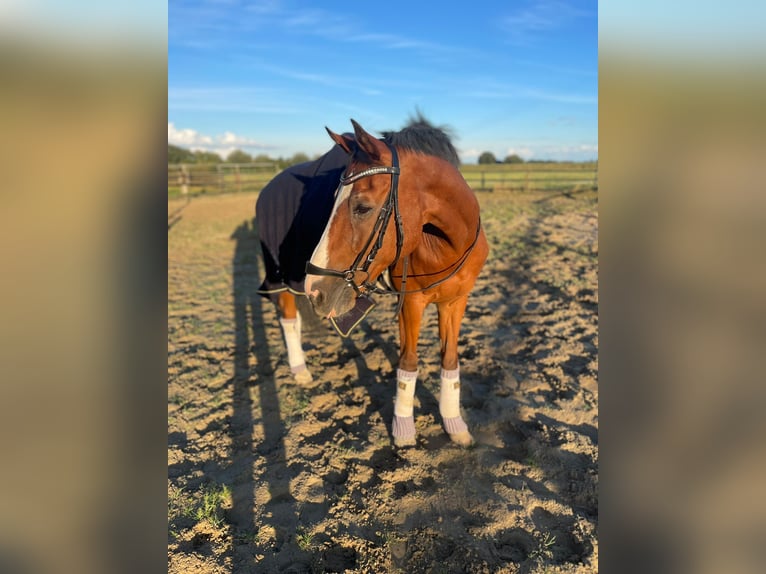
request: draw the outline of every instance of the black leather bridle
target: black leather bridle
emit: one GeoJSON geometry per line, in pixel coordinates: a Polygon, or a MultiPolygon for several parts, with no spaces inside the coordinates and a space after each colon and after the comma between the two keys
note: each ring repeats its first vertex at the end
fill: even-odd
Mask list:
{"type": "Polygon", "coordinates": [[[394,215],[396,231],[396,256],[393,263],[399,260],[403,243],[403,227],[399,210],[398,193],[398,180],[400,171],[397,150],[386,142],[392,155],[392,166],[374,166],[357,173],[344,173],[340,179],[340,187],[345,186],[365,177],[381,174],[391,174],[391,180],[390,189],[369,237],[361,251],[357,255],[350,267],[344,271],[340,271],[319,267],[308,261],[305,268],[306,274],[335,277],[343,279],[349,287],[353,288],[358,295],[362,295],[364,290],[368,292],[384,292],[367,280],[358,285],[355,280],[357,272],[364,273],[369,280],[369,269],[378,252],[382,247],[388,225],[392,214],[394,215]],[[363,256],[372,243],[372,248],[366,258],[363,256]]]}
{"type": "MultiPolygon", "coordinates": [[[[369,277],[369,268],[383,244],[389,221],[393,213],[396,232],[396,255],[389,267],[391,271],[400,257],[404,240],[403,228],[398,199],[398,183],[400,171],[397,151],[393,146],[385,142],[392,154],[392,166],[374,166],[357,173],[344,173],[340,180],[340,188],[365,177],[382,174],[391,174],[391,182],[388,194],[369,237],[364,246],[347,270],[341,271],[319,267],[308,261],[305,268],[307,274],[340,278],[360,296],[370,293],[403,295],[425,291],[448,280],[460,270],[478,241],[481,228],[481,220],[477,224],[476,235],[471,244],[457,261],[440,271],[429,275],[439,274],[454,266],[454,268],[447,276],[432,283],[426,287],[409,291],[405,289],[407,276],[408,256],[404,259],[400,290],[395,290],[392,285],[386,285],[381,278],[382,287],[368,281],[369,277]],[[358,285],[355,280],[357,272],[365,273],[367,279],[358,285]],[[372,243],[372,248],[365,259],[364,254],[372,243]]],[[[396,312],[401,308],[403,297],[401,297],[396,312]]]]}

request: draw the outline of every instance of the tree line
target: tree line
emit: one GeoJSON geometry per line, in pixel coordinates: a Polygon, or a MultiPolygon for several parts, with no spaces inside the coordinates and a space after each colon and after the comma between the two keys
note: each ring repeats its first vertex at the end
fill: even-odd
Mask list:
{"type": "MultiPolygon", "coordinates": [[[[305,153],[299,152],[288,158],[272,158],[265,154],[253,156],[244,151],[236,149],[223,158],[217,153],[206,151],[193,151],[176,145],[168,144],[168,164],[215,164],[224,163],[245,164],[262,162],[276,164],[283,168],[289,166],[309,161],[311,159],[305,153]]],[[[532,163],[558,163],[554,160],[539,160],[533,159],[525,160],[517,154],[510,154],[500,162],[492,152],[484,151],[478,158],[478,164],[495,164],[500,163],[509,164],[532,163]]]]}
{"type": "Polygon", "coordinates": [[[281,166],[287,166],[305,162],[311,160],[306,154],[298,152],[290,158],[272,158],[265,154],[260,154],[253,156],[242,150],[236,149],[231,152],[224,158],[220,155],[216,153],[207,151],[193,151],[176,145],[168,144],[168,164],[213,164],[228,163],[241,164],[258,163],[262,162],[267,163],[275,163],[281,166]]]}
{"type": "Polygon", "coordinates": [[[478,158],[478,164],[486,164],[505,163],[512,164],[519,163],[523,163],[526,161],[517,154],[512,154],[507,156],[502,162],[498,161],[495,155],[491,152],[485,150],[478,158]]]}

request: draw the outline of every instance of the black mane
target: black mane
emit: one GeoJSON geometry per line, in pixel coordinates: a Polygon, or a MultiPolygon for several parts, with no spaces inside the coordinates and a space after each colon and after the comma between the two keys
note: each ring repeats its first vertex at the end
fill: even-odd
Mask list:
{"type": "Polygon", "coordinates": [[[451,130],[445,126],[433,126],[419,111],[415,116],[410,118],[408,123],[401,131],[384,131],[382,139],[396,147],[439,157],[447,161],[457,168],[461,164],[457,152],[453,145],[449,134],[451,130]]]}

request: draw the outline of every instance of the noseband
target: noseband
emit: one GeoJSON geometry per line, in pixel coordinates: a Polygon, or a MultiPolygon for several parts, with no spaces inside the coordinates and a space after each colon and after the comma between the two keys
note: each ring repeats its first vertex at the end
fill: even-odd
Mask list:
{"type": "Polygon", "coordinates": [[[340,185],[345,186],[365,177],[381,174],[391,174],[391,182],[388,194],[369,237],[361,251],[357,255],[350,267],[344,271],[340,271],[319,267],[308,261],[305,268],[306,274],[335,277],[343,279],[349,287],[353,288],[358,295],[362,295],[364,290],[368,292],[375,291],[380,291],[375,285],[366,280],[360,284],[356,284],[355,277],[357,272],[364,273],[369,279],[369,268],[382,246],[390,218],[393,212],[396,225],[396,256],[393,263],[399,260],[403,243],[403,227],[399,210],[398,193],[398,181],[400,172],[397,152],[395,148],[386,142],[392,155],[392,166],[374,166],[357,173],[345,174],[340,178],[340,185]],[[372,243],[372,248],[365,259],[364,254],[372,243]]]}

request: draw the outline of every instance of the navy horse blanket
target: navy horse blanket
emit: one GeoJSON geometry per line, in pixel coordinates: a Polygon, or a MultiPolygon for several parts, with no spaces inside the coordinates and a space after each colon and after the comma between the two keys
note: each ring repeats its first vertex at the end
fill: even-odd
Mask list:
{"type": "Polygon", "coordinates": [[[321,237],[332,211],[335,192],[349,159],[348,154],[339,146],[335,145],[332,149],[316,160],[291,166],[280,173],[266,185],[260,193],[256,203],[256,223],[264,260],[265,278],[259,289],[260,294],[276,302],[279,292],[288,289],[298,294],[304,294],[305,267],[321,237]]]}

